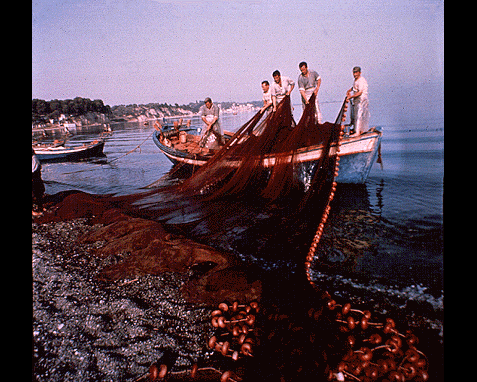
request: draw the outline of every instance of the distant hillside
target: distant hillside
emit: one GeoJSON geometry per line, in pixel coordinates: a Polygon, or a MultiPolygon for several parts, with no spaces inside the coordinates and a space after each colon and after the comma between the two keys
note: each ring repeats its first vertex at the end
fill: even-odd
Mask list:
{"type": "Polygon", "coordinates": [[[160,118],[173,116],[186,115],[192,115],[196,113],[195,109],[190,107],[187,105],[181,105],[175,104],[174,106],[166,103],[149,103],[147,104],[114,105],[111,110],[112,119],[124,119],[128,120],[135,119],[160,118]]]}
{"type": "MultiPolygon", "coordinates": [[[[203,102],[192,102],[186,105],[170,105],[166,103],[133,104],[125,105],[117,105],[113,106],[105,105],[103,101],[99,99],[93,100],[87,98],[77,97],[73,99],[60,100],[56,99],[48,101],[40,99],[32,99],[32,125],[36,126],[41,125],[55,124],[62,121],[67,121],[86,124],[89,123],[102,123],[113,120],[142,121],[148,119],[180,116],[189,117],[198,113],[199,109],[203,102]]],[[[225,102],[217,102],[223,112],[235,112],[253,110],[262,106],[262,101],[252,101],[247,103],[225,102]]]]}
{"type": "MultiPolygon", "coordinates": [[[[111,119],[127,119],[125,120],[137,119],[158,118],[180,116],[191,116],[198,113],[199,109],[204,103],[202,102],[192,102],[186,105],[170,105],[166,103],[131,104],[129,105],[116,105],[111,107],[111,119]]],[[[217,102],[223,112],[232,112],[235,108],[238,110],[244,110],[246,106],[249,109],[260,107],[263,105],[262,101],[252,101],[247,103],[225,102],[217,102]]]]}

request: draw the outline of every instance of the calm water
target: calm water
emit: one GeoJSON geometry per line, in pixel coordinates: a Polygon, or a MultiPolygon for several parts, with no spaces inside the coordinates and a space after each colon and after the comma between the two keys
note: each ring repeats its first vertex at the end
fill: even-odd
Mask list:
{"type": "MultiPolygon", "coordinates": [[[[317,280],[336,283],[398,295],[406,299],[425,300],[438,309],[443,309],[443,255],[442,251],[443,215],[443,157],[444,127],[443,118],[429,116],[424,119],[401,123],[379,118],[380,114],[376,108],[371,110],[376,125],[383,126],[382,154],[383,170],[375,163],[365,186],[339,187],[327,226],[331,242],[323,244],[323,261],[326,266],[314,265],[313,273],[317,280]],[[350,254],[335,244],[344,239],[367,243],[364,247],[350,254]]],[[[166,175],[172,165],[148,137],[152,131],[152,127],[137,123],[113,124],[113,135],[107,139],[104,150],[106,157],[101,162],[91,161],[72,163],[44,164],[41,169],[47,193],[51,194],[62,190],[77,189],[92,193],[108,193],[125,194],[132,193],[166,175]],[[140,149],[126,156],[122,156],[145,140],[140,149]]],[[[244,246],[250,238],[245,232],[254,223],[253,219],[225,233],[203,235],[204,231],[196,230],[194,234],[213,245],[238,252],[245,258],[255,259],[261,255],[253,251],[267,251],[267,248],[254,243],[244,246]]],[[[238,115],[221,114],[223,129],[235,131],[255,113],[239,113],[238,115]]],[[[90,141],[98,136],[98,131],[78,131],[68,142],[72,145],[90,141]]],[[[339,107],[339,102],[322,105],[322,111],[326,119],[333,121],[339,107]]],[[[299,120],[302,108],[295,104],[294,119],[299,120]]],[[[264,256],[270,265],[274,265],[273,256],[264,256]]],[[[198,119],[194,117],[192,126],[200,126],[198,119]]]]}

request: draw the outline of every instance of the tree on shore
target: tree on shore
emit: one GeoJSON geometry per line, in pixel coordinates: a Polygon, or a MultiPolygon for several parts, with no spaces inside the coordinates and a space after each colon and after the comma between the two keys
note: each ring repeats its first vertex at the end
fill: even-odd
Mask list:
{"type": "Polygon", "coordinates": [[[50,101],[46,101],[41,99],[32,99],[32,122],[44,118],[57,118],[62,114],[76,116],[84,115],[89,112],[95,112],[110,115],[111,111],[111,107],[108,105],[104,105],[103,101],[99,99],[92,100],[88,98],[77,97],[72,100],[71,99],[61,100],[55,99],[50,101]]]}

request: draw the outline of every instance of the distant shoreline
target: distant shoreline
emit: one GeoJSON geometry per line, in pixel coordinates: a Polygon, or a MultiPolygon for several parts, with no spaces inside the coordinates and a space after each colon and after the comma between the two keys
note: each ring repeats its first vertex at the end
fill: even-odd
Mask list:
{"type": "MultiPolygon", "coordinates": [[[[160,117],[149,117],[142,114],[137,116],[130,116],[118,117],[106,120],[100,123],[84,124],[76,124],[76,127],[65,128],[64,126],[57,124],[48,124],[43,127],[32,127],[32,131],[40,131],[47,130],[45,131],[56,130],[63,130],[89,127],[102,126],[107,124],[111,124],[125,122],[140,122],[138,123],[149,121],[164,120],[162,119],[168,120],[180,118],[189,118],[198,117],[200,113],[190,113],[186,114],[177,114],[160,117]]],[[[235,110],[229,109],[221,109],[221,112],[225,114],[236,114],[249,112],[253,111],[257,111],[261,108],[257,107],[249,107],[251,108],[235,110]]]]}
{"type": "MultiPolygon", "coordinates": [[[[57,124],[50,124],[40,127],[32,127],[32,138],[48,135],[59,135],[73,133],[79,130],[97,128],[103,129],[110,125],[121,123],[149,123],[152,121],[172,120],[181,118],[185,120],[199,117],[199,113],[190,113],[188,114],[182,114],[170,115],[162,117],[148,117],[142,114],[134,117],[117,117],[110,120],[108,119],[101,123],[81,124],[76,124],[76,127],[67,127],[57,124]]],[[[221,110],[222,113],[227,114],[239,114],[254,111],[258,111],[259,107],[253,107],[246,109],[235,110],[229,109],[221,110]]]]}
{"type": "MultiPolygon", "coordinates": [[[[203,102],[199,101],[185,105],[170,105],[166,103],[158,103],[122,105],[109,106],[104,104],[102,100],[92,100],[85,98],[77,97],[73,100],[53,100],[49,101],[38,99],[32,99],[32,134],[61,133],[69,134],[77,129],[105,126],[112,123],[127,122],[148,123],[148,121],[192,118],[197,117],[203,102]]],[[[262,101],[236,102],[225,101],[216,103],[220,109],[222,114],[236,114],[244,112],[258,111],[262,105],[262,101]]]]}

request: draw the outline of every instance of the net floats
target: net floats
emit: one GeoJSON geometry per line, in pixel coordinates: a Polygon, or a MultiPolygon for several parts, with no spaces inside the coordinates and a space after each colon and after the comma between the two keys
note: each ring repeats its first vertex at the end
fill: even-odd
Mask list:
{"type": "Polygon", "coordinates": [[[219,304],[218,309],[211,312],[211,324],[216,329],[216,333],[210,338],[207,345],[211,349],[231,358],[235,361],[244,356],[253,356],[253,346],[256,342],[255,335],[255,328],[256,316],[260,310],[258,302],[254,301],[248,304],[240,304],[237,300],[230,305],[224,302],[219,304]],[[218,338],[228,338],[224,341],[219,341],[218,338]]]}
{"type": "MultiPolygon", "coordinates": [[[[409,330],[403,333],[399,331],[394,320],[389,317],[380,318],[374,317],[370,310],[354,308],[349,302],[339,303],[325,290],[321,295],[322,308],[310,308],[307,313],[309,320],[319,322],[324,313],[337,324],[338,337],[346,344],[347,351],[336,364],[327,366],[327,373],[324,380],[333,381],[425,381],[429,380],[427,356],[416,348],[419,338],[409,330]]],[[[294,326],[289,316],[276,311],[260,316],[260,321],[256,318],[260,308],[256,301],[249,304],[222,303],[219,309],[213,309],[211,322],[224,324],[215,326],[215,334],[207,341],[207,346],[220,356],[226,357],[232,360],[232,365],[239,360],[246,361],[248,357],[253,357],[255,347],[260,345],[260,336],[263,331],[262,326],[266,324],[289,329],[292,333],[294,326]],[[244,331],[243,326],[248,327],[244,331]]],[[[220,381],[241,381],[242,379],[234,374],[233,368],[222,373],[220,381]]],[[[242,366],[236,366],[240,372],[242,366]]]]}

